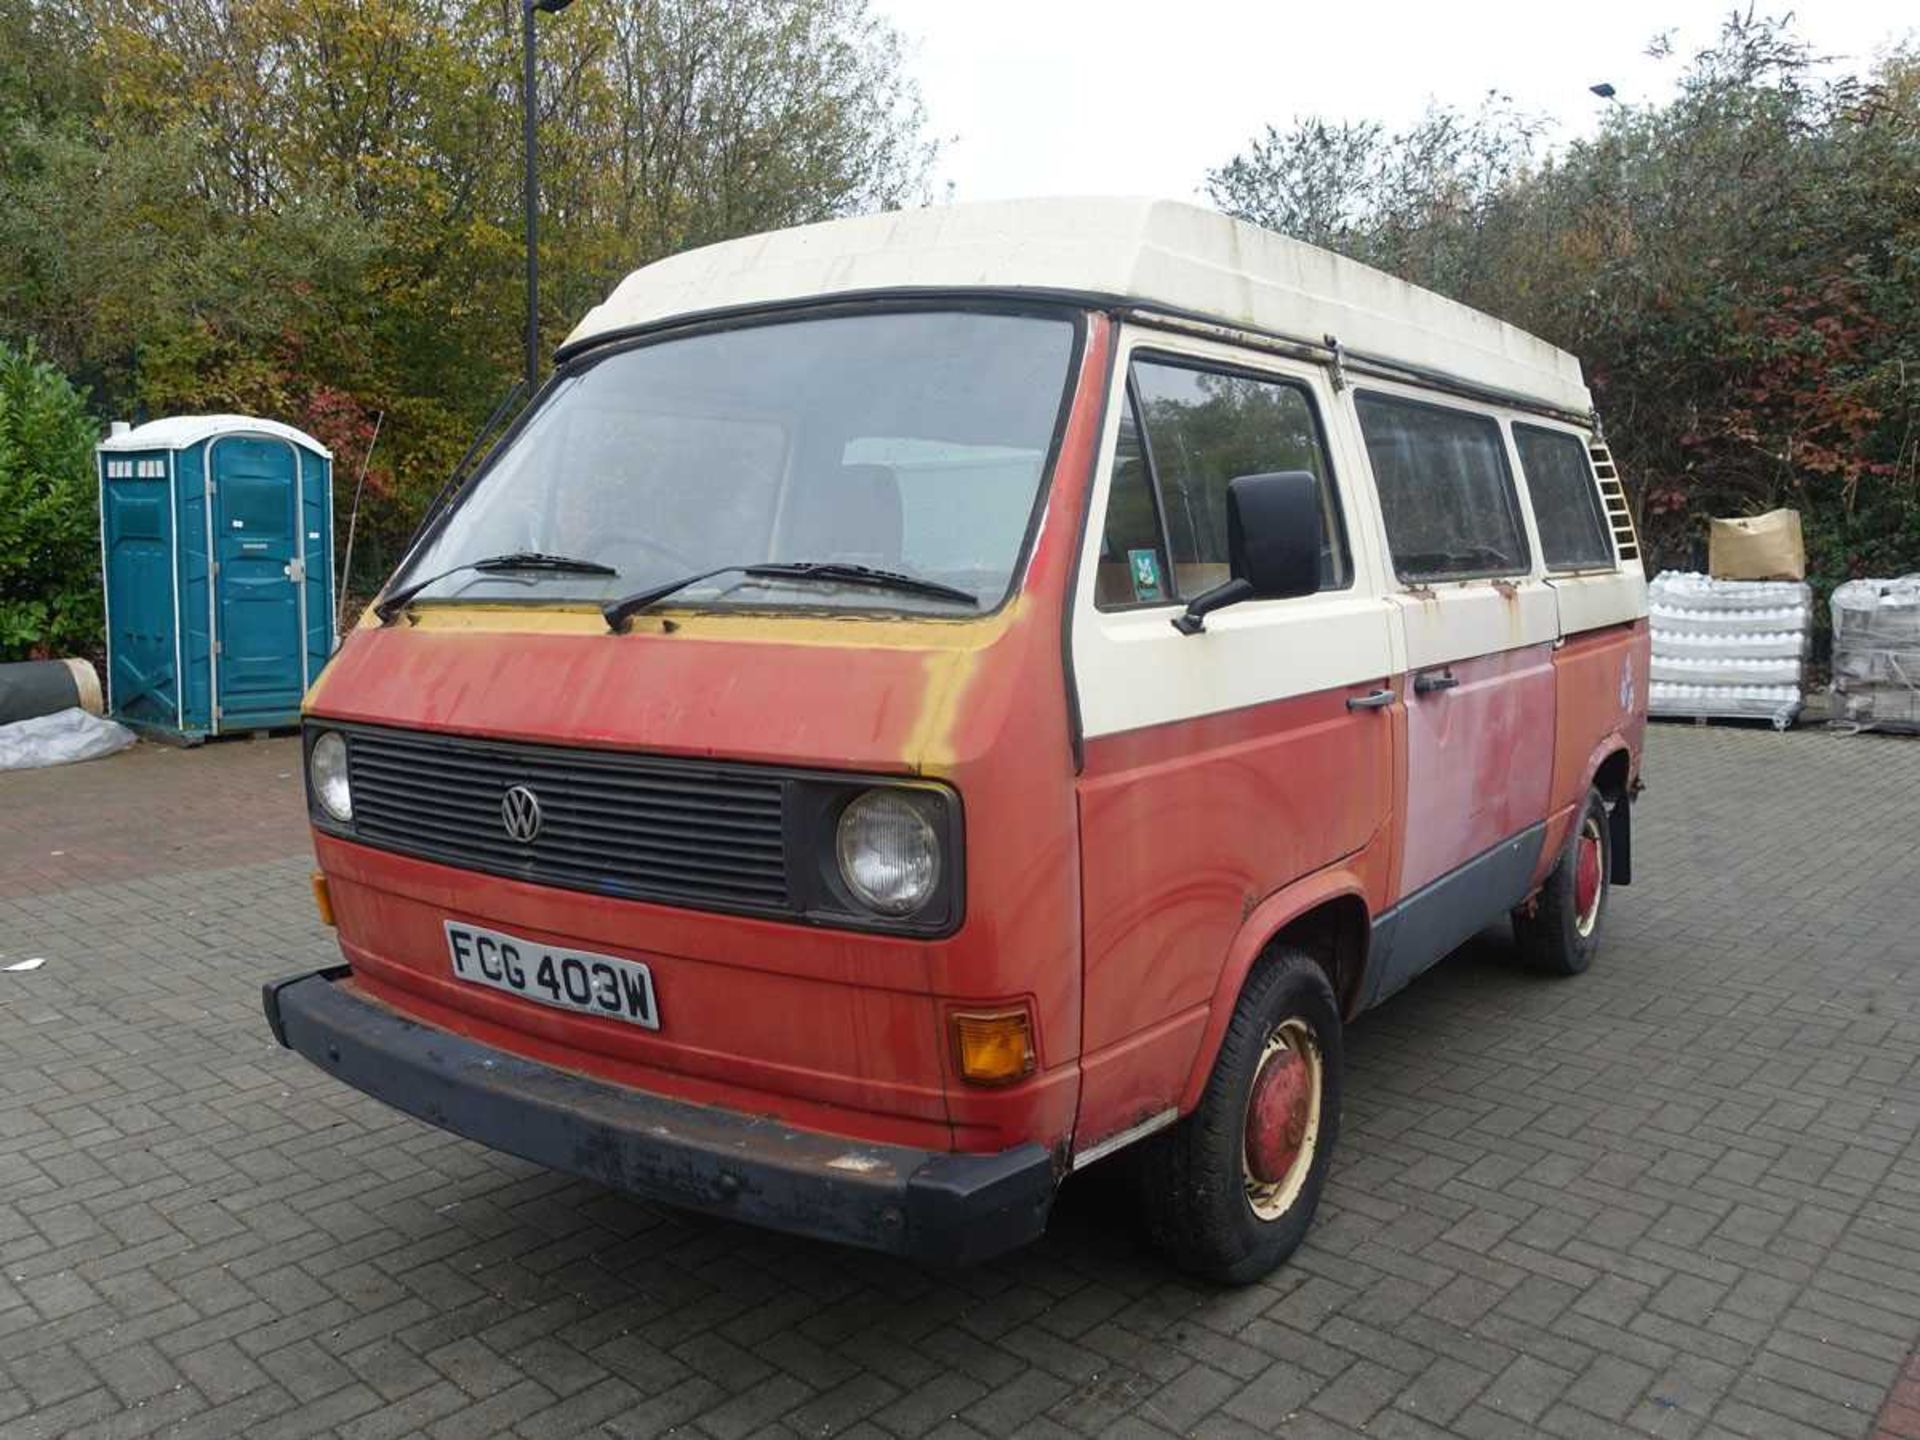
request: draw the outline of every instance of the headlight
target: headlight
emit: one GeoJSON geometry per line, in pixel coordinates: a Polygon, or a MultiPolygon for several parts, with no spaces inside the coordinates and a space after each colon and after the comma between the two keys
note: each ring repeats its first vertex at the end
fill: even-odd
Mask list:
{"type": "Polygon", "coordinates": [[[924,906],[934,893],[941,879],[942,857],[938,833],[925,812],[924,805],[910,792],[878,787],[864,792],[844,808],[837,825],[836,850],[841,878],[857,900],[881,914],[896,917],[909,915],[924,906]]]}
{"type": "Polygon", "coordinates": [[[311,790],[325,812],[336,821],[347,822],[352,818],[346,737],[336,731],[327,731],[316,740],[309,753],[308,764],[311,790]]]}

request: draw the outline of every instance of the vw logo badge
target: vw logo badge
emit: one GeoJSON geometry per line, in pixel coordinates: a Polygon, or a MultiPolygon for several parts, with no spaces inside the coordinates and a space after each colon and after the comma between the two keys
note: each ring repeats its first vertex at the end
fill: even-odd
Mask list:
{"type": "Polygon", "coordinates": [[[514,785],[505,791],[501,803],[501,814],[504,829],[510,838],[521,843],[531,843],[538,835],[542,827],[543,818],[539,800],[533,791],[525,785],[514,785]]]}

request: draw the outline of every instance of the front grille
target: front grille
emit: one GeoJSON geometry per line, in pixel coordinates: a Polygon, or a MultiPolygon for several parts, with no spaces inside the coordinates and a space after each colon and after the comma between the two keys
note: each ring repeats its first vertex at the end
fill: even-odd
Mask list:
{"type": "Polygon", "coordinates": [[[749,769],[577,749],[475,740],[423,733],[354,729],[348,732],[354,837],[367,843],[444,863],[577,890],[702,907],[780,912],[790,909],[783,844],[783,779],[749,769]],[[503,816],[502,797],[516,784],[533,791],[543,822],[536,837],[524,843],[509,836],[503,816]]]}

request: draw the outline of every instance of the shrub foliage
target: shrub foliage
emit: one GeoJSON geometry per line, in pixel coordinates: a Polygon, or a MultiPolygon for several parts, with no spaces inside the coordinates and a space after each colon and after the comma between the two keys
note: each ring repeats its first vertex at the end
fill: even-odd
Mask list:
{"type": "Polygon", "coordinates": [[[17,350],[0,343],[0,661],[92,653],[98,648],[102,607],[94,454],[98,431],[86,408],[86,397],[30,346],[17,350]]]}
{"type": "MultiPolygon", "coordinates": [[[[233,410],[299,424],[334,449],[341,526],[378,416],[384,413],[356,537],[354,590],[368,589],[521,368],[524,307],[519,94],[521,6],[488,0],[0,0],[0,340],[35,341],[115,418],[233,410]]],[[[930,154],[896,34],[860,0],[595,0],[538,19],[542,336],[550,347],[628,270],[682,248],[742,233],[904,203],[921,194],[930,154]]]]}
{"type": "Polygon", "coordinates": [[[1354,256],[1513,322],[1581,356],[1656,561],[1689,561],[1708,517],[1790,505],[1803,512],[1815,582],[1920,569],[1920,50],[1894,51],[1864,75],[1819,64],[1785,24],[1745,13],[1732,16],[1714,45],[1687,62],[1670,103],[1610,106],[1597,137],[1547,149],[1543,125],[1494,98],[1474,114],[1438,109],[1404,132],[1310,120],[1268,132],[1209,176],[1210,195],[1222,208],[1354,256]]]}

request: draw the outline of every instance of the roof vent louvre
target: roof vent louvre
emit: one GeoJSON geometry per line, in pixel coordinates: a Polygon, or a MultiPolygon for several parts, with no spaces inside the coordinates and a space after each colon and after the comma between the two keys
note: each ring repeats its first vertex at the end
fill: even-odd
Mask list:
{"type": "Polygon", "coordinates": [[[1640,550],[1628,500],[1609,449],[1604,441],[1596,438],[1589,443],[1590,456],[1600,488],[1607,520],[1618,556],[1623,560],[1639,559],[1640,550]]]}

